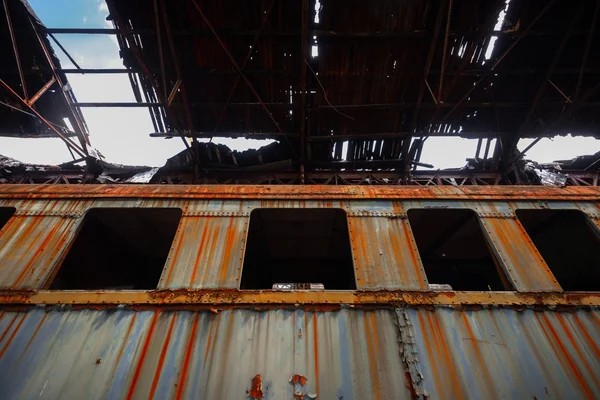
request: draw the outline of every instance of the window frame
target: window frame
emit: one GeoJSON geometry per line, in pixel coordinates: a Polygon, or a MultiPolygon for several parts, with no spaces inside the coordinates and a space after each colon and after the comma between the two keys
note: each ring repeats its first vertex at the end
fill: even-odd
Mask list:
{"type": "MultiPolygon", "coordinates": [[[[354,250],[352,243],[350,225],[349,221],[348,210],[342,207],[325,207],[314,205],[308,207],[255,207],[248,209],[247,226],[244,237],[244,243],[240,268],[239,273],[239,281],[236,290],[244,292],[251,292],[255,291],[268,292],[311,292],[309,293],[330,292],[353,293],[361,290],[357,275],[354,250]],[[352,269],[353,281],[355,289],[346,289],[334,290],[325,288],[324,290],[318,289],[300,289],[284,290],[269,288],[271,289],[242,289],[242,283],[245,266],[244,266],[247,254],[249,235],[250,237],[250,227],[252,215],[255,211],[261,210],[293,210],[297,211],[306,210],[330,210],[341,211],[344,217],[346,230],[348,235],[348,244],[350,255],[350,262],[352,269]]],[[[289,282],[278,282],[284,284],[289,282]]]]}
{"type": "Polygon", "coordinates": [[[71,236],[62,249],[61,253],[50,267],[52,270],[45,279],[39,290],[57,293],[64,292],[79,292],[83,293],[104,292],[140,292],[144,293],[159,290],[159,286],[160,280],[165,271],[165,268],[173,250],[173,244],[177,237],[181,223],[185,215],[185,210],[181,207],[139,207],[131,203],[131,206],[93,206],[88,208],[83,211],[72,231],[71,236]],[[98,210],[125,210],[154,209],[158,210],[169,209],[179,210],[180,214],[178,218],[177,226],[164,263],[155,288],[151,289],[129,289],[125,290],[113,289],[49,289],[58,274],[81,232],[85,224],[86,218],[91,211],[98,210]]]}
{"type": "Polygon", "coordinates": [[[527,207],[517,206],[513,208],[517,223],[521,226],[523,231],[527,238],[533,245],[540,257],[546,265],[552,277],[560,288],[562,293],[600,293],[600,289],[594,291],[572,290],[565,290],[563,286],[557,278],[555,273],[552,268],[547,262],[546,259],[536,244],[528,231],[519,218],[517,212],[522,211],[532,212],[539,211],[570,212],[577,212],[585,220],[585,224],[589,227],[591,234],[596,235],[600,239],[600,227],[593,220],[589,213],[575,205],[572,207],[545,207],[541,208],[533,207],[527,207]]]}

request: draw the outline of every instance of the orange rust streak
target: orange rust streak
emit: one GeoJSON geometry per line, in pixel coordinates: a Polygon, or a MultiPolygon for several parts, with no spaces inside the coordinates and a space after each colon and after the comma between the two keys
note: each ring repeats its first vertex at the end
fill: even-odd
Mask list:
{"type": "Polygon", "coordinates": [[[177,268],[177,262],[178,257],[181,253],[181,248],[184,241],[185,233],[186,230],[189,225],[189,217],[182,217],[179,230],[174,239],[178,242],[173,253],[172,257],[172,262],[170,263],[168,272],[165,280],[162,286],[166,287],[170,286],[173,273],[175,268],[177,268]]]}
{"type": "Polygon", "coordinates": [[[443,351],[444,356],[446,361],[444,362],[450,367],[448,368],[451,377],[453,388],[455,392],[457,398],[463,398],[460,385],[458,379],[456,375],[454,366],[452,364],[452,359],[449,353],[446,342],[444,338],[444,332],[441,327],[438,319],[434,317],[435,324],[436,330],[436,337],[440,336],[439,337],[443,351]]]}
{"type": "Polygon", "coordinates": [[[144,360],[148,350],[156,325],[160,312],[155,312],[152,320],[150,325],[150,329],[147,335],[133,376],[128,393],[126,398],[130,400],[133,396],[144,362],[144,360]]]}
{"type": "Polygon", "coordinates": [[[178,383],[177,388],[177,392],[175,398],[177,400],[181,399],[184,389],[190,361],[197,329],[199,317],[199,313],[196,313],[188,341],[184,360],[182,369],[178,383]]]}
{"type": "MultiPolygon", "coordinates": [[[[422,328],[423,332],[423,336],[427,350],[428,355],[430,360],[440,359],[439,348],[436,346],[437,357],[434,356],[434,352],[431,344],[430,337],[426,329],[425,322],[421,312],[418,312],[419,323],[422,328]]],[[[430,364],[432,368],[434,377],[434,382],[436,386],[438,393],[443,394],[444,390],[441,385],[441,380],[439,375],[438,362],[433,362],[428,364],[430,364]]],[[[433,330],[433,326],[429,320],[429,325],[431,330],[433,330]]]]}
{"type": "Polygon", "coordinates": [[[362,234],[363,228],[359,218],[349,218],[350,226],[352,230],[351,234],[354,241],[354,245],[356,249],[356,252],[353,257],[356,257],[355,264],[355,271],[360,279],[357,286],[359,288],[372,285],[372,277],[370,276],[368,271],[373,271],[374,269],[368,267],[370,259],[368,257],[371,253],[369,252],[362,234]]]}
{"type": "Polygon", "coordinates": [[[160,356],[158,362],[155,374],[153,380],[150,392],[148,398],[153,398],[159,381],[163,366],[166,354],[170,341],[171,336],[175,322],[176,318],[176,314],[173,314],[166,337],[164,341],[160,356]]]}
{"type": "MultiPolygon", "coordinates": [[[[212,330],[214,325],[215,319],[212,319],[210,325],[209,329],[209,333],[205,350],[204,354],[203,365],[204,366],[206,365],[206,361],[208,357],[209,351],[211,347],[212,337],[213,339],[213,334],[212,330]]],[[[217,321],[217,324],[219,324],[220,319],[217,317],[215,317],[217,321]]],[[[218,329],[218,325],[217,326],[217,331],[218,329]]]]}
{"type": "Polygon", "coordinates": [[[414,273],[416,273],[419,281],[418,286],[422,288],[426,288],[424,282],[425,278],[424,278],[422,269],[420,268],[420,264],[416,252],[417,251],[414,247],[411,240],[411,233],[409,233],[409,229],[407,221],[402,221],[403,228],[405,239],[405,246],[409,253],[412,263],[414,273]]]}
{"type": "Polygon", "coordinates": [[[600,359],[600,349],[596,344],[587,331],[586,327],[583,324],[577,315],[574,315],[574,318],[579,328],[579,332],[583,334],[586,339],[588,346],[592,348],[595,354],[597,359],[600,359]]]}
{"type": "MultiPolygon", "coordinates": [[[[387,238],[390,244],[392,252],[391,251],[390,259],[395,261],[397,272],[398,270],[399,282],[409,282],[412,276],[407,276],[405,267],[405,263],[403,261],[404,246],[400,239],[401,231],[400,233],[401,228],[397,225],[397,221],[389,221],[389,225],[390,233],[387,238]]],[[[389,249],[387,248],[382,250],[387,253],[389,253],[389,249]]]]}
{"type": "Polygon", "coordinates": [[[7,328],[5,330],[0,338],[0,343],[2,342],[4,338],[10,330],[17,318],[19,314],[15,314],[12,320],[9,324],[7,328]]]}
{"type": "Polygon", "coordinates": [[[0,352],[0,358],[2,358],[9,346],[16,334],[19,330],[24,321],[26,314],[23,314],[22,318],[21,319],[15,328],[0,352]]]}
{"type": "MultiPolygon", "coordinates": [[[[477,358],[479,362],[479,369],[483,372],[484,376],[485,382],[492,382],[490,375],[489,377],[489,372],[486,366],[486,362],[481,353],[479,348],[478,341],[475,337],[465,312],[460,313],[468,333],[469,337],[477,358]]],[[[484,386],[488,389],[488,384],[484,386]]]]}
{"type": "Polygon", "coordinates": [[[30,345],[36,336],[44,322],[47,317],[48,314],[44,314],[37,326],[23,351],[21,356],[19,360],[20,361],[27,351],[30,345]]]}
{"type": "Polygon", "coordinates": [[[28,271],[37,259],[42,252],[44,251],[50,240],[54,238],[54,235],[58,229],[62,227],[62,223],[57,223],[46,236],[43,240],[43,242],[38,246],[38,250],[36,251],[34,256],[30,258],[27,264],[19,276],[14,284],[15,286],[21,283],[22,278],[24,277],[26,271],[28,271]]]}
{"type": "Polygon", "coordinates": [[[204,226],[200,242],[198,249],[198,252],[195,259],[194,267],[190,281],[190,286],[195,286],[197,273],[201,258],[202,258],[206,243],[209,225],[208,223],[205,223],[204,226]]]}
{"type": "Polygon", "coordinates": [[[543,329],[544,334],[549,342],[555,354],[559,359],[562,366],[566,370],[565,366],[563,362],[563,358],[566,360],[569,365],[570,369],[574,374],[579,384],[585,392],[587,398],[592,399],[594,397],[582,376],[579,370],[574,362],[568,354],[555,330],[546,316],[542,315],[545,323],[540,322],[540,318],[537,314],[536,317],[541,326],[546,326],[549,330],[552,337],[551,339],[545,329],[543,329]],[[557,347],[562,355],[562,357],[557,351],[557,347]]]}
{"type": "Polygon", "coordinates": [[[229,217],[229,221],[227,227],[225,240],[223,252],[223,260],[220,265],[219,284],[224,286],[227,282],[227,272],[231,269],[230,262],[231,254],[234,250],[235,243],[234,242],[237,232],[237,227],[234,220],[237,217],[229,217]]]}
{"type": "Polygon", "coordinates": [[[370,334],[370,324],[366,314],[364,316],[364,326],[366,338],[366,347],[368,354],[368,358],[370,370],[372,375],[372,379],[374,392],[374,398],[381,399],[379,384],[379,380],[377,374],[377,365],[375,359],[374,349],[373,348],[374,346],[372,342],[373,335],[370,334]]]}
{"type": "MultiPolygon", "coordinates": [[[[19,236],[17,240],[14,245],[15,248],[20,248],[24,245],[21,242],[27,241],[28,245],[26,247],[21,253],[21,257],[31,257],[31,255],[34,251],[34,247],[39,237],[42,235],[43,231],[38,231],[34,237],[32,234],[35,230],[42,222],[42,217],[36,216],[38,217],[31,217],[34,219],[30,225],[29,223],[24,232],[20,232],[19,236]]],[[[23,267],[20,272],[12,286],[16,286],[22,279],[28,271],[27,267],[23,267]]],[[[30,263],[32,258],[29,258],[28,266],[30,263]]],[[[21,262],[21,259],[17,260],[21,262]]]]}
{"type": "Polygon", "coordinates": [[[137,313],[134,313],[131,321],[127,331],[122,345],[117,356],[115,364],[115,368],[118,366],[124,350],[127,345],[127,342],[130,335],[133,327],[135,323],[137,317],[137,313]]]}
{"type": "Polygon", "coordinates": [[[314,351],[315,369],[316,389],[316,393],[319,393],[319,354],[318,337],[317,314],[315,311],[312,318],[313,320],[313,333],[314,351]]]}
{"type": "MultiPolygon", "coordinates": [[[[220,260],[217,259],[214,254],[215,250],[221,248],[221,241],[219,237],[221,225],[219,222],[213,223],[214,218],[210,218],[208,223],[211,225],[212,229],[211,240],[209,244],[208,254],[206,258],[209,262],[211,266],[218,265],[222,265],[220,260]]],[[[210,269],[206,268],[205,273],[210,272],[210,269]]],[[[206,276],[203,276],[203,279],[206,279],[206,276]]]]}
{"type": "Polygon", "coordinates": [[[557,312],[556,316],[560,324],[568,338],[570,343],[579,357],[591,378],[595,381],[596,386],[600,387],[600,384],[594,372],[590,367],[581,351],[580,347],[573,336],[571,332],[571,327],[567,325],[564,321],[562,316],[557,312]]]}

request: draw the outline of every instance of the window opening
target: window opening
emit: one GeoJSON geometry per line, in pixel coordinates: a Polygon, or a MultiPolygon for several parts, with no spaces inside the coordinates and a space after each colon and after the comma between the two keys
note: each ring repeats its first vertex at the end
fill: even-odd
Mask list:
{"type": "Polygon", "coordinates": [[[524,210],[516,210],[516,215],[558,282],[565,291],[600,291],[600,233],[589,218],[583,213],[577,210],[524,210]]]}
{"type": "Polygon", "coordinates": [[[240,289],[311,290],[349,290],[356,289],[355,278],[346,213],[339,209],[256,209],[251,213],[240,289]]]}
{"type": "Polygon", "coordinates": [[[87,211],[79,231],[68,253],[50,286],[50,290],[94,290],[98,289],[121,290],[147,290],[156,289],[182,214],[181,209],[171,208],[97,208],[87,211]]]}
{"type": "Polygon", "coordinates": [[[473,210],[461,209],[412,209],[407,212],[410,224],[430,286],[430,290],[491,291],[512,290],[503,272],[490,251],[476,214],[473,210]]]}
{"type": "Polygon", "coordinates": [[[7,224],[10,219],[14,214],[16,212],[16,208],[12,207],[0,207],[0,231],[1,231],[3,227],[7,224]]]}

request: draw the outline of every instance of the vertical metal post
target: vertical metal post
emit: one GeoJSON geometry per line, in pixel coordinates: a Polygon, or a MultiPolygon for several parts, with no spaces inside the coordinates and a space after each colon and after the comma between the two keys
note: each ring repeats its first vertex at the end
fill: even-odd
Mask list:
{"type": "Polygon", "coordinates": [[[64,90],[65,86],[52,59],[52,56],[42,37],[36,28],[35,23],[30,19],[30,23],[34,31],[45,56],[46,60],[52,71],[53,75],[60,87],[60,91],[73,116],[74,124],[74,129],[78,136],[83,151],[87,154],[87,146],[89,143],[87,136],[87,130],[84,124],[80,118],[80,111],[74,107],[70,98],[64,90]]]}
{"type": "Polygon", "coordinates": [[[21,82],[23,93],[25,100],[29,99],[25,78],[21,62],[20,54],[19,53],[13,26],[12,21],[8,7],[8,0],[3,0],[4,9],[8,27],[11,38],[12,45],[15,58],[18,69],[19,75],[21,82]]]}
{"type": "Polygon", "coordinates": [[[306,139],[306,93],[307,89],[306,74],[307,72],[305,60],[307,56],[307,46],[308,14],[308,0],[302,0],[302,5],[301,18],[302,22],[301,41],[301,54],[300,61],[301,65],[300,88],[301,97],[300,104],[300,178],[301,184],[305,184],[305,173],[306,151],[307,142],[306,139]]]}

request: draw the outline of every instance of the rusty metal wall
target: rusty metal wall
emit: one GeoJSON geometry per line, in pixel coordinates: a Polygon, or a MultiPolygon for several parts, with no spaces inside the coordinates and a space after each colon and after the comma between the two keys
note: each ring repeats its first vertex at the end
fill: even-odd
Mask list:
{"type": "Polygon", "coordinates": [[[316,399],[407,399],[417,395],[434,399],[483,398],[590,399],[600,397],[600,349],[600,312],[581,310],[569,312],[499,309],[464,310],[438,307],[430,310],[412,308],[398,309],[317,311],[300,309],[260,311],[239,309],[222,310],[218,314],[207,311],[64,310],[35,308],[25,312],[0,311],[0,384],[3,399],[32,398],[53,399],[76,398],[187,398],[223,399],[244,398],[293,399],[293,391],[317,395],[316,399]],[[301,375],[305,380],[289,381],[294,374],[301,375]],[[263,384],[257,385],[257,374],[263,384]]]}
{"type": "Polygon", "coordinates": [[[395,290],[428,290],[427,279],[405,214],[406,210],[417,208],[465,208],[474,210],[479,216],[484,233],[497,260],[517,291],[561,291],[560,287],[546,264],[514,215],[515,210],[528,208],[567,209],[581,210],[598,225],[600,205],[594,202],[574,201],[527,201],[518,199],[509,201],[467,201],[460,199],[427,199],[394,201],[382,199],[336,200],[294,200],[282,199],[248,200],[149,198],[98,198],[85,200],[11,199],[0,200],[0,206],[14,206],[18,211],[4,228],[0,237],[0,288],[23,289],[42,288],[59,264],[87,210],[96,207],[175,207],[183,209],[183,215],[159,284],[160,289],[195,289],[214,288],[235,289],[239,286],[249,214],[257,208],[340,208],[347,212],[358,289],[366,290],[388,289],[395,290]]]}
{"type": "Polygon", "coordinates": [[[264,399],[292,399],[293,389],[309,394],[317,394],[319,399],[411,398],[399,353],[398,336],[393,312],[384,310],[364,311],[315,312],[300,310],[275,310],[271,311],[231,310],[218,313],[200,312],[133,311],[121,309],[113,311],[56,311],[33,310],[27,313],[5,312],[0,319],[0,383],[3,397],[9,399],[41,398],[48,399],[87,398],[147,398],[232,399],[249,398],[252,378],[261,374],[264,399]],[[304,385],[293,385],[289,379],[296,373],[307,379],[304,385]]]}
{"type": "Polygon", "coordinates": [[[470,311],[458,311],[437,308],[435,312],[412,309],[407,312],[414,326],[421,370],[428,394],[435,399],[473,398],[478,399],[504,398],[511,399],[592,399],[600,397],[600,347],[600,314],[598,310],[583,310],[567,312],[497,309],[470,311]]]}

